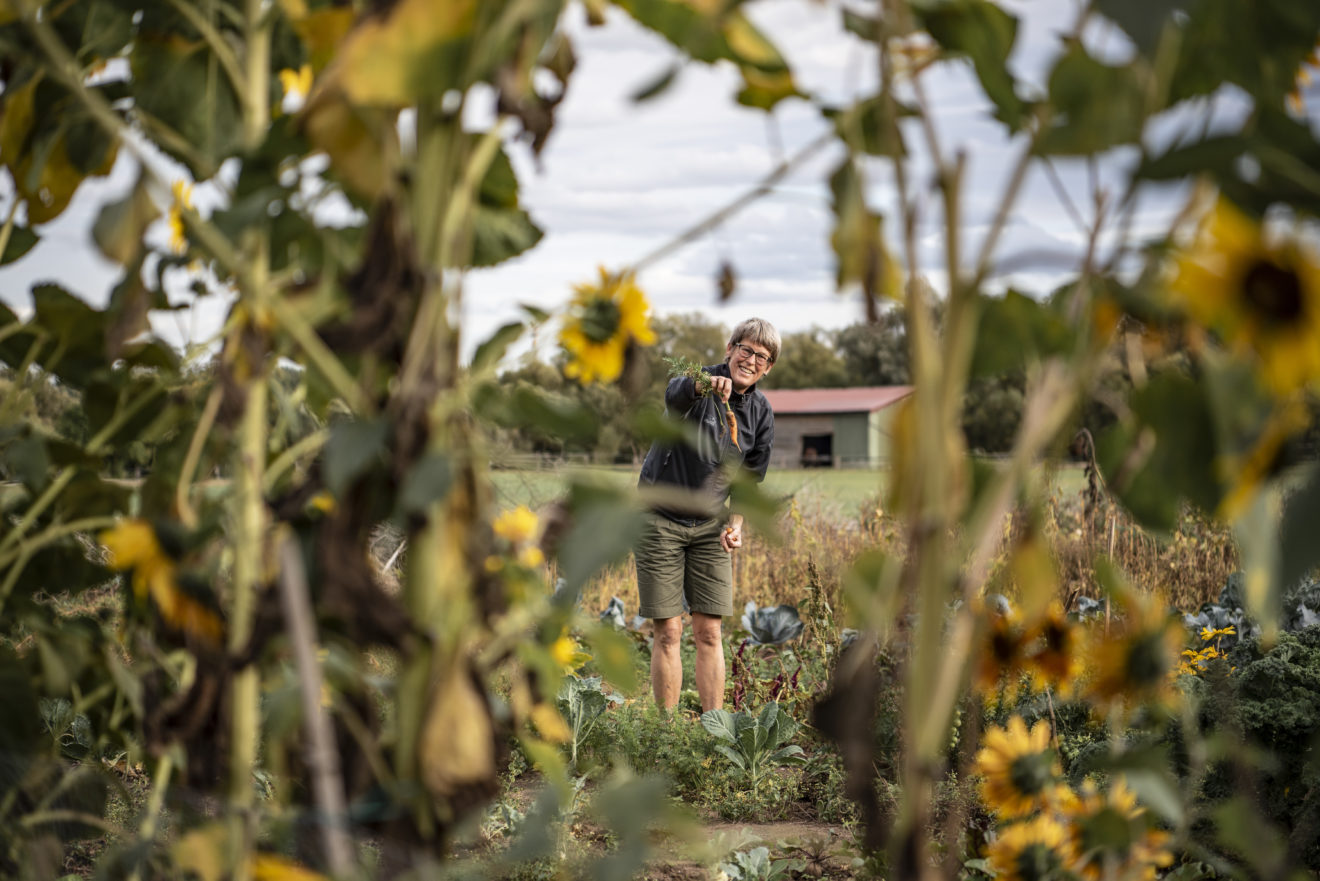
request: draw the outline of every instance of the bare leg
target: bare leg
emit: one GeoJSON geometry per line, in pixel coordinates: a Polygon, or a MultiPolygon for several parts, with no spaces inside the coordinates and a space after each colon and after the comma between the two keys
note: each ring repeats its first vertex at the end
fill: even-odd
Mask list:
{"type": "Polygon", "coordinates": [[[694,612],[692,616],[693,631],[696,644],[695,673],[696,684],[703,711],[722,708],[725,685],[725,661],[721,630],[723,618],[694,612]]]}
{"type": "Polygon", "coordinates": [[[656,706],[670,710],[678,704],[683,676],[680,648],[683,626],[683,620],[680,615],[671,618],[654,620],[654,627],[651,662],[651,677],[656,706]]]}

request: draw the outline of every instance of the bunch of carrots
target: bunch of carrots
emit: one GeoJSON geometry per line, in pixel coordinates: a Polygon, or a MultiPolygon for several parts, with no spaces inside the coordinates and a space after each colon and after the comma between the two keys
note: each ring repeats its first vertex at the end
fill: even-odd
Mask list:
{"type": "MultiPolygon", "coordinates": [[[[712,379],[701,364],[682,357],[665,357],[665,362],[670,366],[669,378],[683,377],[693,379],[697,396],[709,396],[713,390],[712,379]]],[[[729,402],[725,401],[725,416],[733,446],[740,451],[738,423],[734,411],[729,402]]]]}

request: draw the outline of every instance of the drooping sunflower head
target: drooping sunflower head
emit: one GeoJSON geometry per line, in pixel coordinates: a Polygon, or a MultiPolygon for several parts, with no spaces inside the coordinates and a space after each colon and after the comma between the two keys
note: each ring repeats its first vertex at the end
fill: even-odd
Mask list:
{"type": "Polygon", "coordinates": [[[1026,638],[1028,646],[1026,664],[1038,689],[1049,689],[1063,696],[1072,694],[1083,671],[1082,631],[1080,626],[1068,618],[1060,602],[1055,599],[1029,629],[1026,638]]]}
{"type": "Polygon", "coordinates": [[[106,565],[113,570],[122,571],[143,565],[152,566],[165,557],[163,549],[151,524],[144,519],[138,518],[123,519],[111,529],[103,531],[98,537],[100,543],[108,552],[106,565]]]}
{"type": "Polygon", "coordinates": [[[1099,634],[1090,653],[1094,661],[1095,673],[1088,685],[1088,695],[1099,704],[1112,707],[1121,703],[1171,706],[1176,699],[1177,693],[1174,687],[1183,640],[1183,629],[1178,617],[1169,614],[1161,601],[1150,595],[1131,593],[1118,598],[1124,613],[1124,621],[1107,637],[1099,634]]]}
{"type": "Polygon", "coordinates": [[[598,382],[614,382],[622,373],[628,348],[632,345],[652,345],[656,338],[649,321],[649,304],[631,274],[612,275],[601,267],[599,283],[578,285],[560,334],[560,342],[569,356],[564,373],[585,383],[598,382]]]}
{"type": "Polygon", "coordinates": [[[1253,360],[1267,387],[1281,397],[1320,378],[1320,259],[1295,238],[1267,235],[1264,228],[1222,197],[1207,217],[1191,247],[1178,256],[1169,291],[1194,320],[1218,334],[1230,349],[1253,360]]]}
{"type": "Polygon", "coordinates": [[[1155,879],[1158,870],[1171,864],[1173,858],[1168,846],[1169,834],[1151,827],[1145,809],[1138,805],[1135,795],[1120,777],[1106,792],[1100,792],[1092,785],[1082,791],[1073,806],[1070,826],[1073,850],[1079,862],[1081,876],[1086,879],[1117,878],[1155,879]]]}
{"type": "Polygon", "coordinates": [[[1041,815],[1032,819],[1012,824],[1000,830],[997,839],[987,847],[986,857],[1003,881],[1044,881],[1069,877],[1067,873],[1073,862],[1073,841],[1066,828],[1051,815],[1041,815]]]}
{"type": "Polygon", "coordinates": [[[986,732],[982,749],[977,753],[975,771],[982,779],[979,788],[983,802],[1001,818],[1020,817],[1057,803],[1063,798],[1067,788],[1062,782],[1062,768],[1055,751],[1051,748],[1049,723],[1041,719],[1029,732],[1020,716],[1012,716],[1005,728],[992,727],[986,732]]]}
{"type": "Polygon", "coordinates": [[[988,603],[983,603],[978,613],[984,623],[978,649],[975,682],[976,689],[983,694],[993,693],[1004,683],[1013,684],[1024,668],[1026,640],[1027,636],[1019,618],[1011,609],[1003,610],[994,608],[988,603]]]}

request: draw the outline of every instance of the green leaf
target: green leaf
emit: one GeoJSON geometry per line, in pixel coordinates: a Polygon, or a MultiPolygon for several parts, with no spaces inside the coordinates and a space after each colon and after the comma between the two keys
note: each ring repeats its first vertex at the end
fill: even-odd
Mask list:
{"type": "Polygon", "coordinates": [[[730,484],[730,511],[744,516],[748,524],[759,533],[773,541],[778,541],[780,536],[778,516],[782,508],[782,500],[768,494],[755,477],[746,472],[736,472],[730,484]]]}
{"type": "Polygon", "coordinates": [[[535,246],[543,236],[542,230],[532,221],[530,215],[523,209],[500,210],[478,205],[474,212],[472,232],[473,236],[473,245],[470,265],[474,267],[487,267],[496,265],[521,254],[535,246]]]}
{"type": "Polygon", "coordinates": [[[822,113],[833,123],[839,138],[856,151],[876,156],[903,157],[906,152],[897,118],[907,109],[892,103],[882,95],[873,95],[843,109],[825,108],[822,113]],[[896,105],[898,113],[893,112],[896,105]]]}
{"type": "Polygon", "coordinates": [[[1175,13],[1184,11],[1188,5],[1186,0],[1096,0],[1096,10],[1122,28],[1132,39],[1141,53],[1148,58],[1152,58],[1162,32],[1171,22],[1175,13]]]}
{"type": "Polygon", "coordinates": [[[1280,585],[1286,589],[1291,588],[1320,564],[1320,544],[1313,539],[1320,533],[1320,468],[1310,466],[1304,483],[1288,496],[1280,526],[1280,585]]]}
{"type": "Polygon", "coordinates": [[[975,377],[988,377],[1023,368],[1030,362],[1070,351],[1073,343],[1073,330],[1055,310],[1026,295],[1010,289],[1003,297],[982,297],[979,301],[980,312],[979,329],[972,361],[971,374],[975,377]]]}
{"type": "Polygon", "coordinates": [[[570,517],[572,525],[557,551],[561,576],[565,581],[565,595],[576,597],[586,581],[606,565],[624,559],[640,535],[645,522],[645,516],[625,491],[611,485],[595,486],[579,482],[571,486],[569,498],[570,517]]]}
{"type": "Polygon", "coordinates": [[[1280,552],[1278,527],[1273,507],[1266,493],[1257,493],[1252,498],[1250,505],[1233,523],[1235,538],[1240,551],[1247,612],[1262,628],[1260,638],[1263,644],[1272,644],[1277,636],[1282,609],[1283,590],[1278,577],[1280,552]]]}
{"type": "Polygon", "coordinates": [[[401,512],[408,515],[424,515],[433,503],[441,499],[447,495],[452,485],[453,473],[452,463],[447,455],[440,453],[431,453],[420,459],[411,466],[400,490],[397,504],[401,512]]]}
{"type": "Polygon", "coordinates": [[[1175,827],[1182,825],[1185,811],[1177,783],[1167,766],[1156,769],[1136,769],[1127,771],[1124,776],[1128,785],[1142,802],[1164,821],[1175,827]]]}
{"type": "Polygon", "coordinates": [[[81,388],[98,371],[104,369],[104,338],[105,316],[59,286],[51,283],[34,286],[32,293],[34,309],[33,324],[43,328],[54,335],[64,353],[53,371],[72,387],[81,388]]]}
{"type": "MultiPolygon", "coordinates": [[[[630,637],[607,626],[592,627],[586,634],[586,639],[592,650],[594,664],[600,671],[606,681],[626,694],[634,694],[639,686],[636,670],[634,645],[630,637]]],[[[603,704],[604,698],[602,694],[601,699],[603,704]]]]}
{"type": "Polygon", "coordinates": [[[929,0],[915,5],[913,11],[923,26],[948,54],[969,57],[986,94],[996,108],[996,117],[1014,129],[1020,125],[1024,114],[1024,105],[1017,95],[1014,81],[1006,65],[1015,43],[1018,22],[1016,18],[987,0],[929,0]]]}
{"type": "MultiPolygon", "coordinates": [[[[108,323],[105,342],[106,357],[112,361],[118,360],[131,341],[150,329],[148,314],[155,298],[142,282],[141,271],[143,256],[140,252],[130,253],[126,251],[125,256],[132,261],[119,284],[112,290],[106,313],[108,323]]],[[[134,243],[140,243],[140,237],[134,239],[134,243]]]]}
{"type": "Polygon", "coordinates": [[[133,32],[132,12],[128,6],[104,0],[85,0],[81,2],[61,7],[52,22],[56,30],[69,46],[76,47],[81,61],[86,62],[96,59],[108,59],[118,54],[128,44],[133,32]]]}
{"type": "Polygon", "coordinates": [[[1168,530],[1176,523],[1183,498],[1210,512],[1220,501],[1216,472],[1215,424],[1202,385],[1188,377],[1169,372],[1158,374],[1143,388],[1132,393],[1131,403],[1136,422],[1114,426],[1097,440],[1097,457],[1109,483],[1132,514],[1149,527],[1168,530]]]}
{"type": "Polygon", "coordinates": [[[661,74],[638,89],[631,96],[631,101],[635,103],[642,103],[659,96],[669,89],[675,81],[682,68],[680,64],[673,64],[666,68],[661,74]]]}
{"type": "Polygon", "coordinates": [[[589,865],[589,877],[594,881],[628,881],[641,876],[651,850],[652,832],[658,821],[663,822],[667,804],[665,780],[657,777],[634,778],[620,773],[592,800],[591,811],[593,816],[612,831],[618,843],[616,848],[589,865]]]}
{"type": "Polygon", "coordinates": [[[404,106],[448,89],[463,89],[470,85],[471,75],[478,72],[472,58],[472,40],[478,17],[478,0],[454,0],[438,5],[427,0],[400,0],[378,15],[360,20],[340,47],[337,60],[342,69],[342,86],[353,104],[392,107],[404,106]]]}
{"type": "Polygon", "coordinates": [[[880,32],[878,20],[871,16],[861,14],[845,7],[841,7],[844,29],[869,42],[877,42],[880,32]]]}
{"type": "Polygon", "coordinates": [[[480,344],[474,354],[471,365],[471,370],[475,373],[496,367],[507,351],[509,346],[520,338],[526,329],[526,325],[521,322],[511,322],[502,326],[489,338],[480,344]]]}
{"type": "Polygon", "coordinates": [[[1230,851],[1244,858],[1256,871],[1258,877],[1275,878],[1281,875],[1282,863],[1287,851],[1287,844],[1278,830],[1269,824],[1251,802],[1241,797],[1234,797],[1213,810],[1219,841],[1230,851]]]}
{"type": "Polygon", "coordinates": [[[743,105],[769,110],[782,100],[799,94],[783,56],[737,7],[738,4],[701,4],[679,0],[616,0],[615,4],[629,13],[639,22],[667,39],[694,60],[712,64],[719,61],[733,61],[743,76],[744,86],[736,98],[743,105]]]}
{"type": "Polygon", "coordinates": [[[568,440],[581,440],[589,438],[594,434],[596,422],[595,414],[582,403],[566,396],[527,386],[519,386],[510,397],[507,408],[498,420],[503,427],[524,426],[533,426],[568,440]]]}
{"type": "Polygon", "coordinates": [[[22,226],[16,224],[11,231],[9,239],[0,258],[0,265],[6,265],[20,259],[30,251],[41,238],[28,227],[22,226]]]}
{"type": "Polygon", "coordinates": [[[389,424],[383,421],[351,421],[345,420],[334,425],[324,453],[324,475],[327,487],[335,497],[340,497],[357,478],[385,460],[387,442],[389,435],[389,424]]]}
{"type": "Polygon", "coordinates": [[[34,754],[40,749],[44,738],[37,699],[31,688],[29,677],[8,645],[0,645],[0,705],[6,709],[0,724],[0,794],[8,792],[10,788],[22,780],[34,754]]]}
{"type": "Polygon", "coordinates": [[[10,444],[4,451],[4,459],[6,470],[15,477],[34,494],[38,493],[46,486],[50,462],[43,439],[37,435],[31,434],[10,444]]]}
{"type": "Polygon", "coordinates": [[[1049,101],[1054,111],[1049,127],[1040,138],[1038,149],[1041,154],[1087,155],[1102,152],[1116,146],[1139,142],[1144,122],[1144,96],[1142,83],[1133,65],[1115,66],[1106,65],[1090,56],[1078,43],[1058,60],[1049,80],[1049,101]]]}
{"type": "Polygon", "coordinates": [[[1188,15],[1179,19],[1182,25],[1174,75],[1168,94],[1171,102],[1214,93],[1226,83],[1233,83],[1253,97],[1258,108],[1281,112],[1285,96],[1293,89],[1299,69],[1313,48],[1320,29],[1320,4],[1298,3],[1293,0],[1260,0],[1254,4],[1237,0],[1199,0],[1188,15]]]}
{"type": "Polygon", "coordinates": [[[733,748],[724,744],[716,744],[715,749],[730,760],[740,771],[746,772],[748,769],[746,762],[742,754],[733,748]]]}
{"type": "Polygon", "coordinates": [[[703,728],[714,736],[729,743],[737,743],[735,722],[732,714],[722,708],[716,708],[703,713],[700,719],[703,728]]]}
{"type": "Polygon", "coordinates": [[[130,62],[135,88],[134,100],[136,110],[157,119],[171,129],[194,149],[187,155],[171,150],[169,141],[156,139],[155,144],[189,166],[195,180],[212,177],[222,160],[240,149],[243,129],[239,100],[229,80],[203,40],[192,41],[145,31],[134,42],[130,62]],[[192,167],[195,156],[198,167],[192,167]]]}

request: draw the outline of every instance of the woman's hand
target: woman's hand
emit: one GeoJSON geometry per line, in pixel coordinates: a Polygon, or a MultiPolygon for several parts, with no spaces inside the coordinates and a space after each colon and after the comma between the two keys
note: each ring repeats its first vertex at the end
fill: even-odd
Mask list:
{"type": "Polygon", "coordinates": [[[734,549],[742,546],[743,538],[741,517],[735,521],[731,521],[725,528],[721,536],[721,545],[725,551],[731,553],[734,549]]]}
{"type": "Polygon", "coordinates": [[[721,402],[727,403],[729,400],[733,391],[733,385],[732,381],[729,377],[717,376],[711,376],[711,388],[715,395],[719,398],[721,402]]]}

